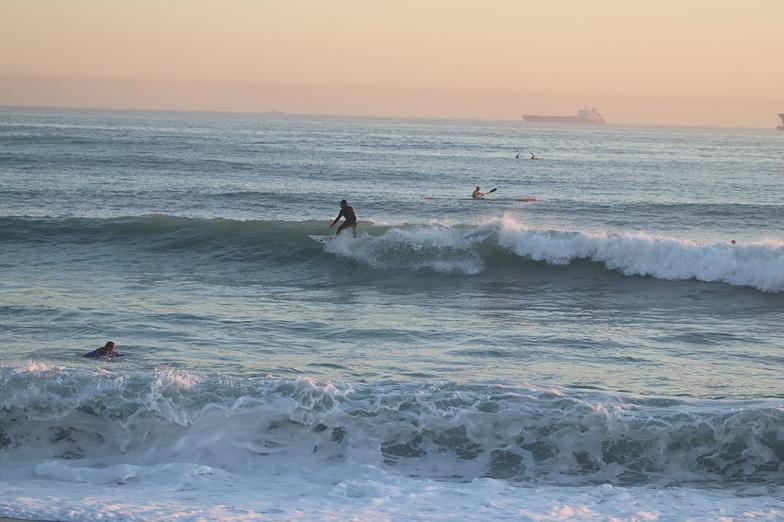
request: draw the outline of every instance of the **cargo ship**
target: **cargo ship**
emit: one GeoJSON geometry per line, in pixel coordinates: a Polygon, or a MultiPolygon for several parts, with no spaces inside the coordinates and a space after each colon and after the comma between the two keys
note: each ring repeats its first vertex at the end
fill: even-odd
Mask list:
{"type": "MultiPolygon", "coordinates": [[[[779,113],[779,117],[781,118],[783,124],[784,122],[784,113],[779,113]]],[[[784,125],[776,127],[779,130],[784,131],[784,125]]]]}
{"type": "Polygon", "coordinates": [[[594,108],[589,110],[587,109],[579,110],[576,116],[565,116],[551,115],[547,116],[528,114],[523,114],[522,117],[526,122],[543,122],[566,123],[597,124],[605,124],[606,120],[602,118],[601,114],[594,108]]]}

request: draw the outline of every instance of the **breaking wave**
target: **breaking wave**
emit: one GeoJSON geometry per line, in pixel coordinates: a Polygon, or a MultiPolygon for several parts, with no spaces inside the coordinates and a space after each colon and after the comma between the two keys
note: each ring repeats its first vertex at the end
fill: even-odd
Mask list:
{"type": "Polygon", "coordinates": [[[619,271],[628,276],[648,276],[666,280],[695,280],[753,287],[768,292],[784,291],[784,241],[772,240],[733,246],[729,244],[706,244],[652,235],[641,232],[617,233],[593,233],[531,230],[512,218],[502,218],[480,227],[445,226],[393,227],[378,236],[368,236],[352,242],[347,238],[329,243],[325,249],[335,254],[351,258],[363,264],[385,269],[428,269],[436,271],[476,274],[500,264],[513,262],[509,256],[555,265],[566,265],[582,260],[599,263],[609,270],[619,271]]]}
{"type": "Polygon", "coordinates": [[[37,476],[87,483],[121,483],[167,464],[185,463],[233,472],[282,464],[312,468],[347,463],[382,467],[393,473],[451,481],[463,481],[486,477],[503,480],[571,485],[600,482],[622,484],[740,481],[774,484],[784,478],[784,410],[780,400],[764,399],[750,401],[686,400],[498,384],[406,383],[346,384],[321,383],[310,380],[216,379],[163,368],[152,374],[135,373],[119,375],[106,370],[66,369],[33,364],[23,368],[0,368],[0,450],[6,460],[33,459],[37,476]]]}
{"type": "Polygon", "coordinates": [[[322,246],[310,240],[307,235],[329,233],[322,221],[243,221],[223,219],[195,219],[162,215],[151,215],[109,219],[0,217],[0,242],[19,242],[31,244],[58,244],[132,246],[137,251],[155,253],[183,253],[205,256],[216,261],[277,261],[283,264],[299,261],[349,259],[364,267],[375,270],[422,271],[475,275],[491,270],[520,269],[532,262],[558,266],[570,265],[577,271],[588,262],[628,276],[643,276],[666,280],[693,280],[751,287],[774,294],[784,291],[784,240],[772,239],[733,245],[726,243],[703,243],[654,235],[643,232],[606,233],[554,230],[535,230],[510,217],[498,218],[482,225],[436,224],[383,226],[365,222],[360,225],[358,237],[354,239],[347,234],[322,246]]]}

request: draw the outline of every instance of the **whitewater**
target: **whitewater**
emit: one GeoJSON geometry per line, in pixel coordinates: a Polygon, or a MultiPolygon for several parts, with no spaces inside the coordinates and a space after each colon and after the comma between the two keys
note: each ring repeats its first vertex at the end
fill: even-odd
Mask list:
{"type": "Polygon", "coordinates": [[[776,131],[606,126],[598,129],[497,122],[356,119],[294,116],[1,108],[0,138],[0,517],[63,521],[102,520],[779,520],[784,518],[784,333],[784,205],[780,203],[784,157],[776,131]],[[322,245],[307,236],[327,233],[344,197],[359,214],[357,238],[346,233],[322,245]],[[102,362],[81,357],[110,339],[116,341],[123,358],[102,362]],[[498,190],[484,202],[467,198],[475,185],[498,190]],[[516,150],[534,151],[541,161],[515,160],[516,150]]]}

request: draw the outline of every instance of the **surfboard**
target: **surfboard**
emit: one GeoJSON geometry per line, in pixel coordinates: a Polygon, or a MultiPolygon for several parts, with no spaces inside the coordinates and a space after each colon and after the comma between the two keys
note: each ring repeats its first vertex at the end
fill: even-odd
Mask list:
{"type": "Polygon", "coordinates": [[[315,241],[319,243],[325,244],[325,243],[333,238],[333,236],[321,235],[309,235],[310,238],[315,241]]]}

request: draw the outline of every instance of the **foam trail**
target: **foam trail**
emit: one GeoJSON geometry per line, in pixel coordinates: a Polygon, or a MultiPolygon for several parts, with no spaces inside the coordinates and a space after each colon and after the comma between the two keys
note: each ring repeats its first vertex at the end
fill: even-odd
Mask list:
{"type": "Polygon", "coordinates": [[[433,225],[390,228],[380,235],[365,235],[354,241],[342,237],[325,247],[328,252],[353,259],[360,263],[379,269],[418,270],[424,269],[449,273],[478,274],[502,262],[508,255],[553,265],[566,265],[579,260],[588,260],[630,276],[648,276],[665,280],[694,280],[725,283],[735,286],[747,286],[774,293],[784,291],[784,241],[770,240],[735,246],[727,244],[703,244],[639,232],[617,233],[593,233],[531,230],[514,218],[504,217],[478,227],[433,225]]]}

